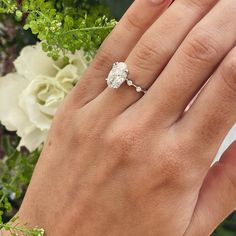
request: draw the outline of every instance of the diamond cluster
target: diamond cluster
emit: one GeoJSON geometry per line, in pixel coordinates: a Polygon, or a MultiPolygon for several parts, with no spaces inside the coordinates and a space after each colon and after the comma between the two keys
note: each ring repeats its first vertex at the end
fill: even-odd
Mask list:
{"type": "Polygon", "coordinates": [[[109,74],[107,80],[106,78],[108,87],[115,89],[117,89],[127,80],[128,74],[128,69],[127,65],[123,62],[117,62],[113,64],[113,67],[109,74]]]}

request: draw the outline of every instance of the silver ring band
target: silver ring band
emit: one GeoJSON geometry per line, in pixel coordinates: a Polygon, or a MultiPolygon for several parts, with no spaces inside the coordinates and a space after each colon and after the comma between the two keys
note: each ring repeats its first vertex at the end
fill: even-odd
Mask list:
{"type": "Polygon", "coordinates": [[[145,94],[147,92],[139,86],[135,84],[132,80],[128,79],[128,76],[129,72],[127,64],[123,62],[117,62],[115,63],[114,63],[112,68],[107,78],[106,79],[108,87],[114,89],[118,89],[125,81],[129,87],[130,86],[131,86],[135,88],[136,92],[140,93],[141,92],[145,94]]]}

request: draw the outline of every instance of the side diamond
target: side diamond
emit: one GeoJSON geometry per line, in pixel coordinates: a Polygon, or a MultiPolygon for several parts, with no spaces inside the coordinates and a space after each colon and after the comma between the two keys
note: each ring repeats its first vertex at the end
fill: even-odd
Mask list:
{"type": "Polygon", "coordinates": [[[127,80],[127,82],[128,86],[132,86],[133,84],[134,83],[130,80],[127,80]]]}

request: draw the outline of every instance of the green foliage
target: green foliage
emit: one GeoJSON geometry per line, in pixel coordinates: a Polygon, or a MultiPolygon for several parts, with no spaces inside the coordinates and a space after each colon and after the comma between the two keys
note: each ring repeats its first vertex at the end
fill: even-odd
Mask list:
{"type": "Polygon", "coordinates": [[[5,153],[5,157],[0,160],[0,209],[3,211],[11,211],[12,207],[8,199],[12,199],[13,200],[18,199],[21,197],[30,181],[34,168],[39,156],[39,151],[37,150],[29,154],[27,151],[17,151],[14,144],[18,143],[17,142],[16,138],[11,138],[11,136],[6,135],[2,137],[2,146],[5,153]]]}
{"type": "Polygon", "coordinates": [[[36,227],[31,229],[26,226],[28,225],[19,225],[21,224],[17,223],[18,217],[16,216],[17,217],[13,217],[12,220],[5,224],[1,223],[0,224],[0,233],[1,231],[1,230],[8,231],[10,231],[12,236],[18,236],[19,234],[20,233],[24,235],[41,236],[45,235],[44,234],[44,230],[40,228],[36,227]]]}
{"type": "Polygon", "coordinates": [[[31,45],[36,44],[37,40],[35,36],[30,31],[26,31],[22,29],[22,25],[18,22],[15,20],[14,15],[8,14],[0,14],[0,69],[0,76],[12,72],[13,68],[14,68],[13,61],[16,59],[20,52],[22,48],[28,45],[31,45]]]}
{"type": "Polygon", "coordinates": [[[236,234],[236,212],[235,212],[229,216],[215,231],[212,235],[213,236],[235,236],[236,234]]]}
{"type": "Polygon", "coordinates": [[[28,153],[27,151],[17,151],[15,147],[18,143],[18,139],[16,136],[8,135],[3,135],[1,145],[1,150],[4,150],[5,153],[4,158],[0,159],[0,229],[8,230],[12,232],[12,235],[17,235],[13,232],[21,232],[25,235],[43,235],[42,230],[37,228],[29,229],[25,226],[19,225],[16,221],[16,217],[8,223],[3,224],[3,216],[5,216],[5,220],[9,220],[6,217],[8,213],[10,218],[12,216],[10,213],[14,214],[12,202],[16,202],[17,200],[22,198],[29,183],[35,166],[39,156],[39,152],[38,150],[32,153],[28,153]]]}
{"type": "Polygon", "coordinates": [[[118,19],[120,19],[120,18],[131,4],[133,3],[133,0],[103,0],[103,2],[107,4],[111,10],[112,15],[118,19]]]}
{"type": "Polygon", "coordinates": [[[115,25],[116,21],[110,18],[108,8],[106,8],[101,4],[96,1],[91,1],[94,3],[90,3],[86,0],[23,0],[21,4],[16,4],[17,1],[9,0],[1,0],[0,9],[0,13],[14,13],[16,18],[23,21],[25,30],[29,29],[37,36],[39,40],[44,41],[43,48],[48,54],[51,57],[56,60],[61,54],[65,55],[69,52],[75,53],[74,52],[79,49],[83,49],[89,56],[93,56],[93,54],[111,30],[115,25]]]}
{"type": "Polygon", "coordinates": [[[0,13],[14,13],[17,9],[17,1],[11,0],[0,0],[0,13]]]}

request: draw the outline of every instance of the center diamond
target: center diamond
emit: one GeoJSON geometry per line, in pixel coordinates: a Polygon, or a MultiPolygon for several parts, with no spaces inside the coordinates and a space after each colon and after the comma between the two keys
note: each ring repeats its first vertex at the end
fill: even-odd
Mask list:
{"type": "Polygon", "coordinates": [[[107,80],[106,78],[108,87],[115,89],[117,89],[126,81],[128,74],[128,69],[127,65],[123,62],[118,62],[113,64],[113,67],[109,74],[107,80]]]}

